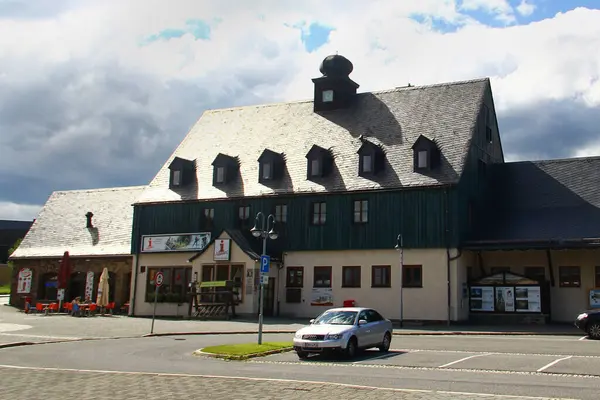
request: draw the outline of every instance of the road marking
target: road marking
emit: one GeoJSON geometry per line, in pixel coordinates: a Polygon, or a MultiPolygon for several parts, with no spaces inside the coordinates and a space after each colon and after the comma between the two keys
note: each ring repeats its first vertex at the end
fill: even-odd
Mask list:
{"type": "Polygon", "coordinates": [[[6,336],[25,337],[32,338],[51,339],[55,339],[74,340],[80,340],[83,338],[75,337],[59,336],[37,335],[20,334],[16,333],[0,333],[0,336],[6,336]]]}
{"type": "Polygon", "coordinates": [[[439,366],[438,368],[442,368],[456,364],[460,362],[465,361],[469,359],[480,357],[482,357],[493,354],[494,353],[484,353],[482,354],[477,354],[462,358],[458,360],[439,366]]]}
{"type": "Polygon", "coordinates": [[[451,395],[461,395],[481,397],[495,397],[509,399],[540,400],[578,400],[569,398],[557,398],[495,394],[483,393],[440,391],[423,389],[411,389],[399,388],[379,387],[331,382],[325,381],[301,380],[274,378],[264,378],[240,376],[227,376],[196,374],[168,373],[122,371],[100,370],[78,369],[59,368],[49,367],[33,367],[9,365],[0,365],[0,368],[13,369],[45,371],[70,372],[92,373],[99,374],[131,375],[148,376],[183,377],[251,381],[290,383],[334,386],[352,388],[404,393],[446,394],[451,395]]]}
{"type": "Polygon", "coordinates": [[[537,370],[537,372],[541,372],[554,365],[561,361],[569,359],[573,357],[574,356],[568,356],[566,357],[560,358],[553,361],[537,370]]]}
{"type": "Polygon", "coordinates": [[[584,336],[578,339],[580,341],[585,340],[589,337],[586,336],[584,336]]]}
{"type": "MultiPolygon", "coordinates": [[[[390,349],[390,351],[417,352],[416,351],[426,352],[453,353],[462,354],[460,353],[475,354],[488,354],[489,352],[478,351],[472,350],[455,350],[421,349],[390,349]]],[[[544,356],[557,358],[562,357],[566,357],[568,354],[560,354],[538,353],[518,353],[497,351],[490,354],[499,355],[526,356],[544,356]]],[[[572,357],[579,358],[587,358],[596,359],[600,358],[600,355],[571,355],[572,357]]]]}

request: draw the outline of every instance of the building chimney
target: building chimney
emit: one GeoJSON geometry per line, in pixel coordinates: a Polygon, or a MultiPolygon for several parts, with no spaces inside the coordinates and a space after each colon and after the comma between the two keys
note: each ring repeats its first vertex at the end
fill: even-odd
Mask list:
{"type": "Polygon", "coordinates": [[[86,228],[93,228],[93,227],[92,221],[93,213],[88,211],[85,215],[87,219],[86,228]]]}

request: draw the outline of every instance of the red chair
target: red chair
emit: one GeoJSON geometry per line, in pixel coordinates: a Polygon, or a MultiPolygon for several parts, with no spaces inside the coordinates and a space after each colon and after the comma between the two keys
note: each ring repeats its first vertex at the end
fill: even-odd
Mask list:
{"type": "Polygon", "coordinates": [[[106,305],[105,309],[108,310],[111,315],[113,314],[113,311],[116,305],[115,306],[115,302],[111,302],[106,305]]]}
{"type": "Polygon", "coordinates": [[[35,308],[36,312],[40,312],[40,313],[45,311],[44,305],[41,303],[36,303],[36,304],[35,308]]]}

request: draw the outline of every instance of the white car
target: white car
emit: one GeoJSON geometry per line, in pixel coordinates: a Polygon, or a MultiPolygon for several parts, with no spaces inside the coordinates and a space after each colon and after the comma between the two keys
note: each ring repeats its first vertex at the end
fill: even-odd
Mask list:
{"type": "Polygon", "coordinates": [[[387,352],[390,347],[393,331],[392,322],[371,308],[353,307],[328,309],[318,317],[310,321],[310,325],[302,328],[296,332],[293,340],[294,348],[299,358],[304,359],[311,353],[320,353],[324,351],[342,351],[349,357],[354,357],[358,349],[364,349],[376,347],[383,352],[387,352]]]}

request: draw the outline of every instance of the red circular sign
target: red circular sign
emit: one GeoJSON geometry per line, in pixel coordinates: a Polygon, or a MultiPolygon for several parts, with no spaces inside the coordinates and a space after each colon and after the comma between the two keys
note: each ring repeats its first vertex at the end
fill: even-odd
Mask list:
{"type": "Polygon", "coordinates": [[[159,287],[163,284],[164,278],[164,276],[162,272],[157,272],[155,276],[155,284],[158,288],[159,287]]]}

